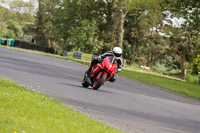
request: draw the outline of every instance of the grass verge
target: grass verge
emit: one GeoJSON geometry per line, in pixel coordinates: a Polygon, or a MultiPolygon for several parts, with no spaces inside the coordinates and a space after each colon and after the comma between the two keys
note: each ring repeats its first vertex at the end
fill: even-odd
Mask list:
{"type": "Polygon", "coordinates": [[[121,76],[123,76],[132,79],[136,80],[149,84],[163,88],[164,88],[173,92],[175,92],[186,96],[200,100],[200,85],[195,84],[186,82],[184,81],[173,79],[167,77],[163,77],[158,75],[154,75],[150,74],[137,72],[128,70],[123,70],[118,74],[121,76]]]}
{"type": "Polygon", "coordinates": [[[91,119],[90,117],[84,115],[77,111],[75,111],[61,104],[60,100],[56,100],[46,96],[33,92],[26,88],[20,86],[16,83],[0,78],[0,133],[16,133],[35,132],[35,133],[39,132],[54,133],[58,132],[61,133],[68,132],[72,133],[91,132],[99,133],[100,132],[110,133],[112,132],[116,133],[121,131],[103,124],[91,119]]]}

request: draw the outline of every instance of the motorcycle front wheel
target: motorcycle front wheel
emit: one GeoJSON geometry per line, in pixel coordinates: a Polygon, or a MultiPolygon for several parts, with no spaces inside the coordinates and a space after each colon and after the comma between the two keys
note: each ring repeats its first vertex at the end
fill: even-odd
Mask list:
{"type": "MultiPolygon", "coordinates": [[[[105,80],[107,76],[104,72],[101,77],[94,82],[93,87],[94,90],[98,90],[99,89],[101,85],[103,85],[105,80]]],[[[100,72],[99,74],[101,74],[100,72]]],[[[98,77],[98,76],[97,75],[97,77],[98,77]]]]}

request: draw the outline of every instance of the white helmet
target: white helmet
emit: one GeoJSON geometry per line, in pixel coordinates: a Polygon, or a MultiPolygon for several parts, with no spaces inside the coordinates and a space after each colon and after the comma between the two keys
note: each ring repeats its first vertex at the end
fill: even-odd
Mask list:
{"type": "Polygon", "coordinates": [[[119,59],[120,59],[120,58],[122,54],[122,49],[119,47],[114,47],[113,49],[113,53],[116,58],[119,59]]]}

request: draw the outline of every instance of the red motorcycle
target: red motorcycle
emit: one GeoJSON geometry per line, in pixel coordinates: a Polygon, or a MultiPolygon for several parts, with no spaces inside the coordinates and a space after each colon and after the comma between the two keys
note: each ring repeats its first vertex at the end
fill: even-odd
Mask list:
{"type": "Polygon", "coordinates": [[[112,57],[107,57],[103,59],[102,62],[97,64],[93,66],[90,74],[86,76],[85,75],[82,82],[82,86],[88,88],[86,87],[91,86],[94,90],[98,90],[101,86],[102,85],[108,80],[110,80],[114,74],[115,74],[117,69],[116,66],[117,68],[117,63],[114,63],[114,58],[112,57]]]}

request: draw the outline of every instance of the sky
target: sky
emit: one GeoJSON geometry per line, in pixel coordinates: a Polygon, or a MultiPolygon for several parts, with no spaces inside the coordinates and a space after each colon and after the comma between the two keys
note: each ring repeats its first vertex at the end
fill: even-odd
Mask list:
{"type": "MultiPolygon", "coordinates": [[[[29,13],[29,10],[27,10],[28,8],[23,7],[20,9],[19,7],[18,9],[16,8],[13,8],[13,9],[9,7],[9,4],[7,4],[13,0],[4,0],[4,3],[0,2],[0,5],[11,10],[15,11],[24,12],[29,13]],[[17,10],[14,10],[16,9],[17,9],[17,10]]],[[[21,1],[28,2],[33,2],[37,0],[19,0],[21,1]]],[[[36,9],[30,10],[31,14],[32,13],[36,12],[34,10],[36,9]]],[[[34,6],[37,7],[37,5],[34,6]]]]}
{"type": "MultiPolygon", "coordinates": [[[[0,2],[0,5],[4,6],[5,7],[9,8],[8,4],[7,4],[9,1],[12,1],[12,0],[10,0],[8,1],[8,0],[4,0],[5,2],[4,4],[0,2]]],[[[33,1],[33,0],[21,0],[25,2],[33,1]]],[[[34,0],[35,1],[35,0],[34,0]]]]}

